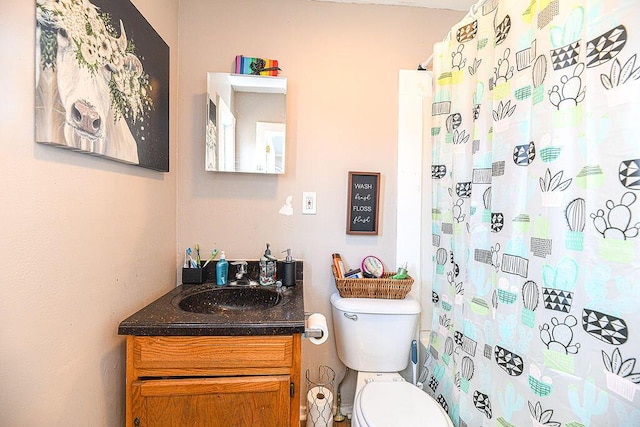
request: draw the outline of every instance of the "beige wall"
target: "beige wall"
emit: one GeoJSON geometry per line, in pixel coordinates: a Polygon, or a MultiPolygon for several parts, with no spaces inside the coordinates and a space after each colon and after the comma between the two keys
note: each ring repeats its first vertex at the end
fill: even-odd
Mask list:
{"type": "MultiPolygon", "coordinates": [[[[136,5],[171,48],[171,172],[164,174],[35,143],[33,133],[34,65],[34,2],[0,0],[0,55],[3,101],[0,105],[0,196],[2,309],[0,313],[0,424],[15,426],[58,425],[122,425],[124,418],[124,340],[116,335],[118,322],[174,286],[183,248],[199,243],[207,251],[215,245],[233,258],[257,258],[268,241],[277,252],[292,247],[295,258],[305,258],[306,308],[330,316],[328,298],[334,287],[329,271],[330,253],[338,251],[352,267],[365,255],[375,254],[395,267],[397,77],[399,68],[412,68],[430,54],[432,46],[463,13],[399,7],[320,3],[307,0],[243,0],[223,1],[133,0],[136,5]],[[205,71],[230,71],[236,53],[280,59],[283,75],[289,77],[287,174],[281,177],[204,173],[205,71]],[[374,237],[345,235],[346,183],[348,170],[377,171],[382,173],[380,236],[374,237]],[[301,191],[317,191],[318,215],[300,216],[301,191]],[[294,197],[295,216],[285,218],[277,213],[288,194],[294,197]]],[[[303,370],[327,363],[343,373],[331,341],[320,347],[304,344],[303,370]]]]}
{"type": "MultiPolygon", "coordinates": [[[[365,255],[376,254],[391,268],[395,268],[396,225],[396,205],[398,69],[413,69],[430,55],[433,43],[441,39],[464,13],[419,8],[328,3],[305,0],[275,0],[195,1],[181,2],[179,55],[180,67],[178,115],[178,251],[199,242],[209,252],[213,246],[226,250],[228,258],[259,258],[267,241],[277,253],[291,247],[294,258],[305,259],[305,307],[307,311],[324,313],[331,322],[329,296],[336,289],[330,273],[331,252],[340,252],[349,266],[356,267],[365,255]],[[282,72],[288,79],[287,170],[285,176],[231,175],[204,171],[206,71],[230,72],[236,54],[278,59],[282,72]],[[345,232],[347,188],[347,176],[349,170],[381,172],[382,178],[379,236],[348,236],[345,232]],[[300,215],[302,191],[317,191],[317,216],[300,215]],[[288,218],[277,213],[288,195],[292,195],[295,214],[288,218]]],[[[332,366],[341,377],[343,371],[331,339],[321,347],[303,343],[303,372],[324,363],[332,366]]]]}
{"type": "MultiPolygon", "coordinates": [[[[165,174],[48,146],[34,144],[34,1],[0,0],[0,51],[2,99],[0,103],[0,222],[2,231],[0,241],[0,285],[1,289],[0,330],[0,426],[116,426],[124,424],[124,339],[116,334],[119,321],[175,286],[177,141],[175,121],[171,124],[171,173],[165,174]]],[[[133,0],[136,5],[171,48],[171,117],[176,117],[178,14],[178,0],[133,0]]]]}

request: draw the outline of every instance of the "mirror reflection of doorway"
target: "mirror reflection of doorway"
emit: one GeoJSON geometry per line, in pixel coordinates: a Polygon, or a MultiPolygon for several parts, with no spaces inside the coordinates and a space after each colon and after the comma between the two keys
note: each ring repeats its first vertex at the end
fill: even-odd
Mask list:
{"type": "Polygon", "coordinates": [[[236,120],[230,109],[221,97],[218,97],[219,107],[219,139],[218,144],[219,148],[218,153],[218,157],[219,161],[218,170],[223,171],[236,171],[235,158],[235,134],[236,120]]]}
{"type": "Polygon", "coordinates": [[[281,123],[256,122],[256,168],[259,172],[274,173],[283,173],[285,165],[285,155],[284,151],[285,147],[285,139],[286,125],[281,123]]]}

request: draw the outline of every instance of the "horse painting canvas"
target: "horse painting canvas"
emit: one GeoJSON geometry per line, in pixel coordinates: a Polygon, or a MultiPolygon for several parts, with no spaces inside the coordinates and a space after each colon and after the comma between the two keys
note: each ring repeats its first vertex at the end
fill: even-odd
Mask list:
{"type": "Polygon", "coordinates": [[[66,148],[160,171],[169,171],[169,47],[129,0],[36,0],[36,43],[35,136],[37,142],[66,148]]]}

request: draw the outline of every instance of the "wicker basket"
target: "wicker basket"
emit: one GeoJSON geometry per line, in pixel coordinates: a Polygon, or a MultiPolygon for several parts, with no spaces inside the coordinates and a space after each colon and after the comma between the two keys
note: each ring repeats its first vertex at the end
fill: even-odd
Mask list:
{"type": "Polygon", "coordinates": [[[365,298],[388,299],[404,299],[411,289],[414,280],[409,276],[405,279],[390,279],[396,273],[385,273],[382,278],[349,278],[345,279],[335,278],[336,286],[341,297],[346,298],[365,298]]]}

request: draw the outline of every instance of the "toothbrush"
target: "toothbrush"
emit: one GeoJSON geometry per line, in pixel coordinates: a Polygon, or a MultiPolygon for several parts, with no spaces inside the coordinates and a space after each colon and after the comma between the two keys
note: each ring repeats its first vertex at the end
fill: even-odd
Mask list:
{"type": "Polygon", "coordinates": [[[414,385],[417,385],[417,364],[418,360],[417,351],[417,341],[413,339],[411,346],[411,352],[412,374],[412,381],[414,385]]]}
{"type": "Polygon", "coordinates": [[[187,248],[185,251],[184,268],[189,268],[191,267],[190,260],[191,248],[187,248]]]}
{"type": "Polygon", "coordinates": [[[188,268],[197,268],[196,262],[195,262],[191,256],[192,252],[191,248],[187,248],[186,252],[185,263],[186,264],[188,264],[188,268]]]}
{"type": "Polygon", "coordinates": [[[205,263],[202,268],[204,268],[214,259],[218,252],[217,248],[216,250],[215,248],[212,252],[211,256],[205,263]]]}
{"type": "Polygon", "coordinates": [[[196,253],[196,259],[197,267],[200,268],[201,266],[201,261],[199,249],[199,244],[197,244],[195,245],[196,253]]]}

